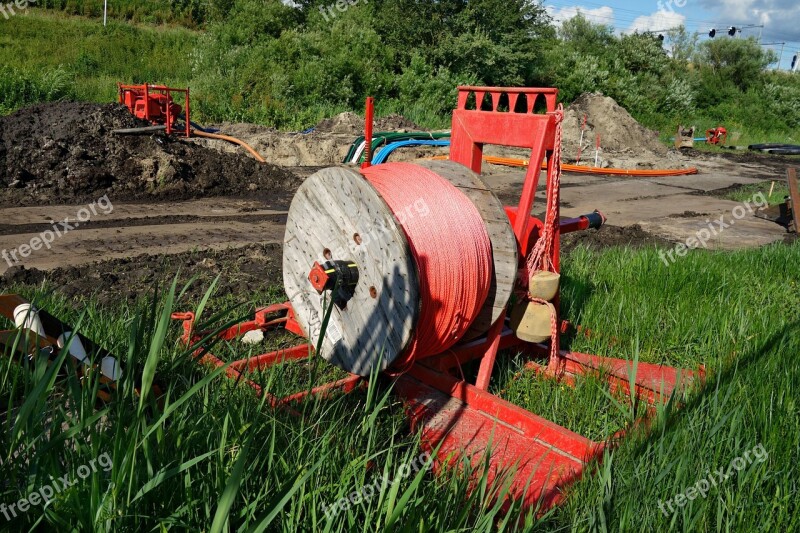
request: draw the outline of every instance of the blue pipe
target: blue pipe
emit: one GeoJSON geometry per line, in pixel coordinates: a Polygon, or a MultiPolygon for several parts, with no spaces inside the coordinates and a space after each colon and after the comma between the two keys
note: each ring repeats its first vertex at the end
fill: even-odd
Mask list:
{"type": "Polygon", "coordinates": [[[373,157],[372,162],[375,165],[385,163],[391,153],[398,148],[410,146],[434,146],[443,147],[450,146],[450,140],[433,140],[412,139],[408,140],[394,142],[387,145],[382,149],[373,157]]]}

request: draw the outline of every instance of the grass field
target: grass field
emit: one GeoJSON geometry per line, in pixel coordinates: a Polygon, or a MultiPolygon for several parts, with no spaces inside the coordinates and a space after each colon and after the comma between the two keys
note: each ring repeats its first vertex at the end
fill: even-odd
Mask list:
{"type": "MultiPolygon", "coordinates": [[[[168,320],[170,309],[186,310],[203,304],[164,294],[133,307],[101,308],[91,301],[65,301],[52,287],[20,287],[20,292],[60,317],[81,324],[80,330],[121,356],[128,366],[117,401],[96,409],[89,390],[41,365],[21,367],[0,359],[0,453],[5,481],[0,487],[0,504],[10,505],[65,476],[76,483],[56,496],[46,509],[35,506],[6,523],[0,515],[0,530],[24,530],[36,527],[85,530],[334,531],[350,530],[487,531],[514,529],[518,514],[501,515],[490,497],[503,487],[484,487],[468,497],[466,484],[457,476],[434,477],[423,468],[403,469],[418,460],[421,452],[414,435],[408,433],[399,403],[375,379],[368,389],[346,396],[301,405],[305,419],[293,418],[257,403],[248,388],[234,386],[217,372],[195,366],[178,340],[180,328],[168,320]],[[130,376],[137,372],[164,385],[167,398],[162,409],[150,397],[136,398],[130,376]],[[368,484],[370,496],[326,517],[325,510],[368,484]],[[93,459],[97,468],[82,479],[93,459]]],[[[571,349],[695,368],[704,363],[709,371],[706,386],[686,399],[682,409],[662,408],[649,434],[637,434],[606,458],[599,470],[570,489],[567,504],[534,522],[530,516],[523,529],[551,531],[787,531],[799,528],[797,465],[800,446],[800,364],[795,357],[800,349],[799,245],[734,252],[696,252],[667,267],[653,250],[611,249],[599,252],[578,248],[564,260],[564,316],[599,332],[591,338],[580,336],[568,341],[571,349]],[[679,507],[674,498],[720,468],[728,468],[746,455],[746,467],[679,507]]],[[[628,424],[631,410],[604,391],[601,381],[588,377],[573,389],[524,373],[522,359],[508,353],[493,377],[493,391],[530,410],[597,440],[628,424]]],[[[268,390],[281,394],[336,375],[325,366],[295,364],[257,376],[268,390]]],[[[242,302],[211,296],[203,315],[209,325],[246,315],[245,308],[214,318],[209,315],[242,302]]],[[[249,354],[240,344],[219,346],[215,352],[228,359],[249,354]]],[[[280,300],[280,290],[268,289],[250,306],[280,300]]]]}
{"type": "Polygon", "coordinates": [[[763,195],[769,205],[781,204],[789,194],[788,184],[784,181],[779,181],[774,181],[744,186],[726,195],[726,198],[736,201],[741,202],[752,200],[753,196],[759,193],[763,195]]]}
{"type": "Polygon", "coordinates": [[[77,99],[96,102],[116,102],[116,82],[135,83],[162,83],[182,87],[189,85],[191,78],[190,53],[196,46],[200,34],[181,28],[136,26],[111,21],[106,28],[92,20],[38,11],[2,20],[0,38],[0,115],[32,103],[65,99],[77,99]]]}

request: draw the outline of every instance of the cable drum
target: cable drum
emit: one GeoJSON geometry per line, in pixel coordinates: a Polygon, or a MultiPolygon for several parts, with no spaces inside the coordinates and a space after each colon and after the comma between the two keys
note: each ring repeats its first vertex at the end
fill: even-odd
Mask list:
{"type": "MultiPolygon", "coordinates": [[[[322,340],[320,356],[353,374],[368,375],[375,370],[402,370],[415,361],[444,352],[455,344],[486,330],[506,306],[517,268],[516,243],[499,201],[472,171],[452,162],[427,162],[435,168],[408,163],[387,163],[362,170],[363,175],[346,168],[326,168],[309,177],[300,187],[289,209],[284,247],[284,285],[299,323],[315,345],[319,339],[326,298],[335,292],[321,290],[318,278],[312,283],[314,264],[345,262],[357,265],[358,277],[350,298],[332,307],[328,329],[322,340]],[[493,259],[501,260],[503,275],[496,281],[493,259]],[[494,258],[493,247],[502,252],[494,258]],[[477,331],[470,326],[481,324],[477,331]]],[[[317,267],[316,272],[334,272],[327,267],[317,267]]]]}
{"type": "Polygon", "coordinates": [[[369,167],[361,171],[396,215],[406,212],[407,206],[421,202],[429,208],[426,216],[405,217],[402,225],[418,269],[421,301],[420,317],[411,345],[395,366],[401,366],[428,355],[442,353],[463,337],[481,309],[488,295],[492,274],[492,257],[491,242],[481,215],[469,199],[451,183],[429,169],[414,164],[397,162],[369,167]]]}

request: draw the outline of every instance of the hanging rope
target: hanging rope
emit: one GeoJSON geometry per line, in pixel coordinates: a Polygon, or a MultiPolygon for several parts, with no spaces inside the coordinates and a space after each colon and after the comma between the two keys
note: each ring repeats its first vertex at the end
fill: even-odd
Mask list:
{"type": "Polygon", "coordinates": [[[416,360],[426,356],[444,352],[461,339],[477,316],[488,295],[493,269],[491,242],[481,215],[471,201],[451,183],[431,170],[413,164],[397,162],[374,166],[362,170],[363,175],[375,188],[395,215],[406,236],[414,259],[418,268],[421,304],[419,318],[409,347],[395,362],[395,368],[409,367],[416,360]],[[426,215],[419,215],[419,209],[408,209],[424,202],[426,215]]]}
{"type": "MultiPolygon", "coordinates": [[[[555,239],[555,227],[559,223],[557,219],[558,207],[558,199],[556,194],[550,194],[548,198],[548,204],[546,208],[546,217],[544,223],[544,230],[531,251],[526,261],[527,272],[523,282],[528,283],[529,277],[538,270],[554,270],[551,260],[552,250],[555,239]]],[[[560,190],[561,166],[562,123],[564,117],[563,104],[560,104],[554,114],[556,123],[555,141],[553,153],[551,157],[554,165],[553,182],[548,188],[552,191],[560,190]]]]}
{"type": "MultiPolygon", "coordinates": [[[[551,258],[556,235],[555,230],[557,224],[558,202],[557,194],[553,193],[548,196],[543,233],[537,241],[527,259],[526,264],[527,272],[523,278],[525,284],[529,283],[530,276],[540,270],[556,271],[551,258]]],[[[551,157],[554,164],[552,182],[548,188],[551,192],[560,190],[561,166],[562,124],[564,116],[563,107],[561,103],[555,112],[556,129],[554,149],[551,157]]],[[[558,338],[559,332],[557,311],[552,303],[533,297],[528,292],[527,297],[531,302],[548,306],[551,317],[551,327],[550,360],[554,360],[558,355],[558,338]]]]}

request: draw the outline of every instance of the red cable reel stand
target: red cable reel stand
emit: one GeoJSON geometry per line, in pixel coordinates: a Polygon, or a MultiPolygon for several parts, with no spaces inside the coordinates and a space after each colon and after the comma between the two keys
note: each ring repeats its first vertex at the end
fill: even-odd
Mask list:
{"type": "MultiPolygon", "coordinates": [[[[573,219],[559,218],[561,109],[556,109],[557,89],[460,87],[452,124],[450,162],[390,163],[356,171],[344,168],[325,169],[304,181],[291,205],[284,244],[284,284],[291,301],[257,310],[255,319],[226,329],[216,337],[228,341],[256,329],[266,331],[281,328],[314,341],[230,363],[226,375],[249,385],[272,406],[295,412],[290,405],[311,395],[354,390],[376,369],[394,381],[394,392],[404,400],[412,428],[421,433],[424,448],[437,451],[435,470],[465,458],[478,467],[489,451],[489,483],[513,467],[509,496],[540,513],[561,502],[563,488],[580,477],[589,462],[600,458],[609,442],[594,442],[487,392],[498,353],[510,348],[531,358],[528,366],[548,376],[571,383],[573,377],[603,371],[612,387],[653,404],[669,397],[676,388],[703,374],[646,363],[637,364],[635,382],[629,382],[630,361],[559,350],[559,337],[569,326],[558,319],[558,288],[547,295],[535,294],[536,275],[557,279],[560,268],[559,234],[601,226],[605,219],[598,212],[573,219]],[[489,295],[469,328],[460,323],[459,337],[438,353],[429,353],[414,339],[428,325],[418,322],[420,304],[432,305],[423,295],[433,280],[423,278],[436,267],[432,249],[420,256],[424,243],[414,239],[414,212],[389,194],[403,179],[409,189],[422,182],[415,193],[424,196],[428,188],[454,187],[450,194],[465,194],[479,210],[492,246],[493,276],[489,295]],[[349,377],[283,398],[271,395],[248,377],[248,373],[288,361],[309,358],[320,334],[325,299],[330,301],[331,319],[321,343],[321,357],[351,373],[349,377]],[[532,150],[519,205],[503,208],[479,177],[484,143],[532,150]],[[518,214],[531,212],[542,165],[546,161],[547,201],[544,220],[518,214]],[[536,339],[525,326],[529,309],[546,310],[544,329],[536,339]],[[463,380],[463,364],[480,361],[475,384],[463,380]],[[512,293],[533,298],[509,311],[512,293]],[[547,110],[543,115],[533,111],[538,99],[543,99],[547,110]],[[499,111],[501,100],[510,111],[499,111]],[[534,275],[528,287],[529,266],[534,275]]],[[[173,319],[183,320],[185,342],[200,346],[194,353],[200,362],[219,367],[227,364],[198,344],[207,334],[195,330],[193,313],[175,313],[173,319]]],[[[433,220],[445,225],[448,206],[434,200],[425,207],[433,220]]]]}

